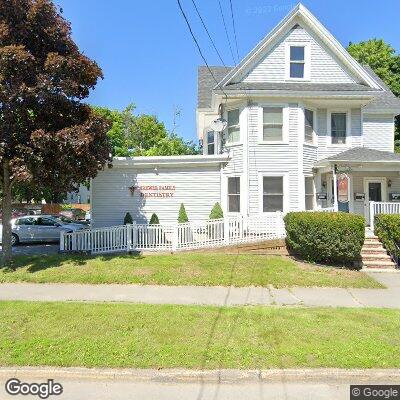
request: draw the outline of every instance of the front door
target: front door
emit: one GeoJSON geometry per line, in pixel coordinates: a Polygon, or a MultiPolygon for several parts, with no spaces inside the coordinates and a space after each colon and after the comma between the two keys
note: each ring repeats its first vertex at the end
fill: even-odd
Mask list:
{"type": "Polygon", "coordinates": [[[365,196],[364,211],[364,215],[368,225],[369,225],[369,212],[370,208],[369,205],[370,201],[380,202],[386,200],[386,178],[364,178],[364,188],[365,196]]]}

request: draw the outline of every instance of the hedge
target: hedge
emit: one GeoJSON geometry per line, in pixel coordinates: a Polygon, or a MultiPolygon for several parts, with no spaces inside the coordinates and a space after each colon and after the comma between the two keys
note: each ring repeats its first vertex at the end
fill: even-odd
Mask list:
{"type": "Polygon", "coordinates": [[[149,225],[156,225],[160,224],[159,219],[157,215],[158,214],[153,213],[151,216],[150,220],[149,225]]]}
{"type": "Polygon", "coordinates": [[[221,207],[218,201],[217,203],[215,203],[210,213],[209,218],[211,220],[216,219],[220,219],[224,217],[222,208],[221,207]]]}
{"type": "Polygon", "coordinates": [[[377,214],[374,219],[375,233],[383,244],[386,249],[391,252],[395,249],[395,242],[398,246],[400,243],[400,215],[396,214],[377,214]]]}
{"type": "Polygon", "coordinates": [[[127,212],[124,218],[124,225],[131,224],[133,224],[133,219],[130,213],[128,212],[127,212]]]}
{"type": "Polygon", "coordinates": [[[345,213],[307,212],[291,212],[284,217],[287,236],[286,240],[289,250],[298,255],[307,261],[325,263],[345,265],[350,265],[354,262],[360,259],[361,249],[363,245],[365,236],[365,225],[363,216],[345,213]]]}
{"type": "Polygon", "coordinates": [[[178,223],[185,223],[189,221],[186,210],[183,203],[181,203],[178,215],[178,223]]]}

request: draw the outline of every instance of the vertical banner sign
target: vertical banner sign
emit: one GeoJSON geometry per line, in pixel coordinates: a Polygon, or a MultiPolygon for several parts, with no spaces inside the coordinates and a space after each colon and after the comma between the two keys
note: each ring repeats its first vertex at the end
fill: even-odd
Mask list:
{"type": "Polygon", "coordinates": [[[338,202],[345,203],[349,202],[349,179],[347,175],[343,173],[338,176],[338,202]]]}

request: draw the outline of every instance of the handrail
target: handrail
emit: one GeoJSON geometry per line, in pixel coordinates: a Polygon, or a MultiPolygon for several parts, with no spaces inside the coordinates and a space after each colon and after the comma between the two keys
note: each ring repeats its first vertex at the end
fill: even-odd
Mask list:
{"type": "Polygon", "coordinates": [[[373,232],[374,228],[374,221],[375,215],[380,214],[400,214],[400,202],[380,202],[370,201],[369,206],[369,212],[370,226],[373,232]]]}

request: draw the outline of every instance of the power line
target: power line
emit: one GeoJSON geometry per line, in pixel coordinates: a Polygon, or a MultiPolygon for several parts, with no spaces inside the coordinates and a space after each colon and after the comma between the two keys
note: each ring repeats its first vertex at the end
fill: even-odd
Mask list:
{"type": "Polygon", "coordinates": [[[205,63],[207,68],[217,85],[223,93],[224,94],[226,99],[227,99],[227,95],[223,89],[220,85],[218,81],[215,77],[206,60],[206,59],[203,54],[199,44],[193,32],[187,17],[182,7],[180,0],[177,0],[178,5],[182,15],[185,20],[186,23],[190,33],[195,43],[200,55],[205,63]]]}
{"type": "Polygon", "coordinates": [[[224,67],[226,67],[226,66],[222,58],[220,53],[217,48],[209,32],[203,19],[195,2],[195,0],[192,0],[192,2],[199,18],[200,19],[205,30],[218,56],[224,67]]]}
{"type": "Polygon", "coordinates": [[[236,66],[237,62],[236,63],[234,55],[233,53],[231,44],[227,28],[225,20],[224,15],[222,8],[221,2],[222,1],[218,0],[219,6],[220,11],[224,27],[226,36],[227,38],[230,51],[234,63],[236,66]]]}
{"type": "Polygon", "coordinates": [[[232,22],[233,29],[234,35],[235,44],[236,48],[237,57],[238,63],[240,59],[239,55],[237,39],[235,23],[234,15],[233,10],[232,0],[228,0],[230,1],[230,7],[232,22]]]}

